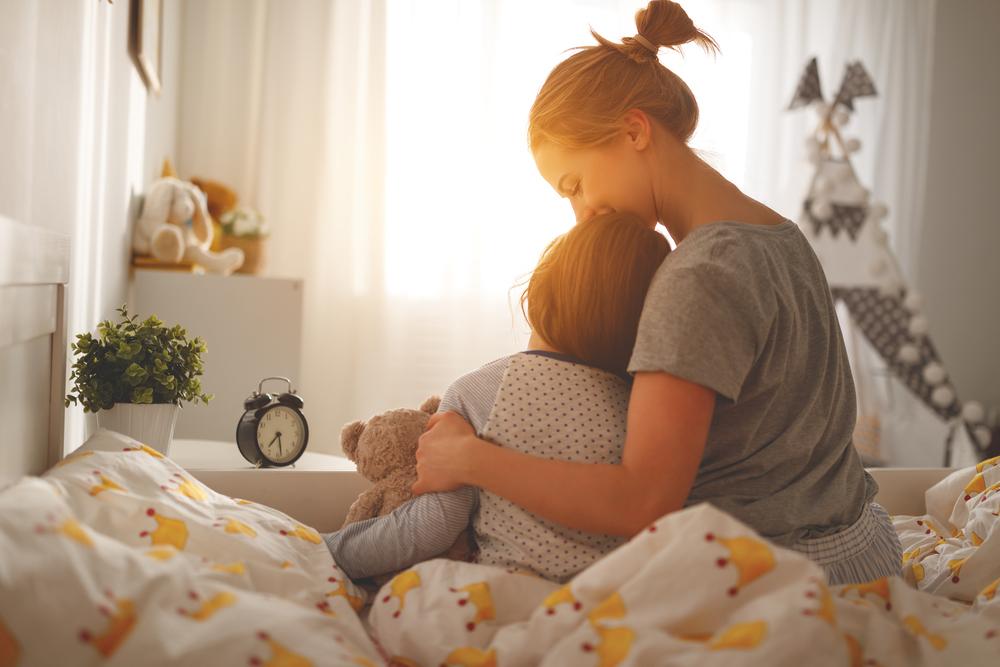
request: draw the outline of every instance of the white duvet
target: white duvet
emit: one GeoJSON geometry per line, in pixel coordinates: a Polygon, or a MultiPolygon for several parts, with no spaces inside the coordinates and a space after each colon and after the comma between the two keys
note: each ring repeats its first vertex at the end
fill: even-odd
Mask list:
{"type": "Polygon", "coordinates": [[[899,577],[858,586],[826,587],[820,569],[800,555],[770,545],[736,520],[704,504],[665,517],[561,587],[534,576],[482,565],[433,560],[400,574],[369,600],[341,574],[317,532],[273,509],[213,493],[165,457],[123,436],[101,430],[76,454],[40,478],[28,477],[0,491],[0,665],[380,665],[661,665],[905,665],[936,664],[954,666],[1000,664],[1000,601],[995,594],[1000,564],[994,553],[1000,533],[979,509],[998,501],[994,477],[1000,469],[988,466],[945,481],[965,494],[977,474],[988,473],[961,510],[929,520],[942,532],[949,521],[964,537],[936,536],[916,538],[917,518],[897,518],[909,554],[907,577],[921,564],[920,587],[957,594],[969,604],[918,590],[899,577]],[[963,558],[956,584],[937,584],[950,561],[963,558]]]}

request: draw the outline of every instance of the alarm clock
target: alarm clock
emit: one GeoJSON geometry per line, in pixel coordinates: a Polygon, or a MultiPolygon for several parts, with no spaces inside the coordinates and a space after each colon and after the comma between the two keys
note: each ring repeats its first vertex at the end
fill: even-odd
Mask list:
{"type": "Polygon", "coordinates": [[[244,401],[245,411],[237,424],[236,439],[239,450],[246,460],[258,467],[286,466],[292,464],[304,453],[308,440],[308,424],[302,412],[304,401],[294,390],[289,379],[284,377],[268,377],[261,380],[256,391],[244,401]],[[269,380],[285,381],[289,387],[287,392],[275,395],[263,392],[263,383],[269,380]]]}

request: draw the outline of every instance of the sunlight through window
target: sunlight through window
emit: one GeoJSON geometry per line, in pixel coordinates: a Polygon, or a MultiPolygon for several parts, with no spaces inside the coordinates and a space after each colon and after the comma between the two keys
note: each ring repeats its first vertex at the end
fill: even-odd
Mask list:
{"type": "MultiPolygon", "coordinates": [[[[634,33],[635,2],[560,1],[546,2],[419,2],[415,0],[390,0],[387,13],[386,178],[385,277],[387,294],[393,298],[445,300],[489,297],[505,300],[512,285],[530,271],[548,241],[574,224],[571,209],[539,176],[527,146],[527,116],[534,97],[551,68],[568,55],[568,48],[593,43],[588,26],[614,40],[634,33]]],[[[690,145],[740,188],[745,178],[752,43],[748,34],[729,28],[719,7],[706,1],[688,9],[695,22],[718,40],[724,52],[716,59],[689,45],[682,56],[664,48],[660,58],[693,89],[701,107],[701,123],[690,145]]]]}

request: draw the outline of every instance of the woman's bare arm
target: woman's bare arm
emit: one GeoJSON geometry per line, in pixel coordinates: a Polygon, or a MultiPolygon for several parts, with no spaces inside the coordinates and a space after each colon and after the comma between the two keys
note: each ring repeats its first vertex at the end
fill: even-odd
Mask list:
{"type": "Polygon", "coordinates": [[[664,514],[681,508],[691,489],[705,445],[715,403],[714,391],[665,373],[637,373],[632,388],[628,412],[627,433],[621,465],[600,465],[543,459],[493,445],[476,437],[459,416],[440,414],[422,438],[418,454],[418,480],[413,489],[418,493],[469,484],[491,491],[547,519],[583,531],[631,537],[664,514]]]}

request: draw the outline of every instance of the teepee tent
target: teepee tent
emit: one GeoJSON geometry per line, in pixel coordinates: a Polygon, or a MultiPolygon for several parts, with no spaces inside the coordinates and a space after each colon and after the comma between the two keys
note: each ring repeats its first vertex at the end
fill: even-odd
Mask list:
{"type": "Polygon", "coordinates": [[[844,139],[840,130],[850,119],[857,98],[877,95],[874,84],[860,62],[848,63],[841,86],[831,104],[823,99],[816,59],[812,58],[801,77],[788,109],[812,106],[820,119],[814,134],[807,139],[807,150],[815,171],[798,221],[822,263],[836,303],[846,305],[845,339],[852,357],[859,397],[859,419],[854,441],[863,455],[876,462],[879,458],[877,445],[879,416],[867,400],[865,389],[870,383],[859,368],[863,363],[856,338],[859,332],[893,377],[918,399],[920,407],[947,425],[943,464],[949,466],[981,460],[992,438],[983,406],[975,402],[962,404],[931,339],[920,295],[908,286],[881,223],[889,215],[885,205],[872,201],[870,193],[861,183],[849,157],[861,148],[859,139],[844,139]]]}

